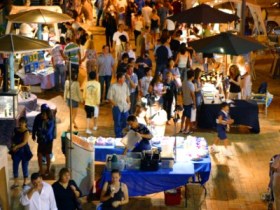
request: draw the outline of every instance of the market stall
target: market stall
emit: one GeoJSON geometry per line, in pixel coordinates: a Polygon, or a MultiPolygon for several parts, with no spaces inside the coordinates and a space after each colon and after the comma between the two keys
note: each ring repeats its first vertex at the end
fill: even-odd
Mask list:
{"type": "Polygon", "coordinates": [[[41,89],[43,89],[44,90],[53,88],[55,85],[54,71],[53,67],[45,67],[47,68],[39,69],[38,69],[32,72],[33,73],[24,72],[24,69],[21,69],[16,72],[16,75],[20,77],[24,85],[35,85],[40,84],[41,89]]]}
{"type": "MultiPolygon", "coordinates": [[[[207,182],[210,176],[211,166],[211,161],[208,152],[207,142],[204,138],[192,137],[190,136],[185,139],[184,137],[158,137],[151,140],[153,150],[160,151],[160,160],[158,159],[157,165],[147,169],[143,164],[143,159],[145,155],[137,153],[127,153],[127,155],[123,155],[124,147],[121,143],[121,139],[97,137],[81,137],[85,142],[94,144],[95,156],[95,160],[106,162],[106,169],[102,175],[102,183],[111,179],[110,171],[115,168],[117,168],[122,171],[122,181],[127,184],[129,191],[129,196],[139,196],[164,191],[186,185],[191,177],[195,180],[195,176],[199,174],[199,182],[202,186],[207,182]],[[176,140],[176,150],[174,150],[174,143],[176,140]],[[117,159],[117,163],[112,160],[117,159]]],[[[66,133],[63,133],[62,139],[63,153],[67,152],[63,143],[66,139],[66,133]]],[[[156,151],[153,155],[157,155],[156,151]]],[[[146,155],[148,154],[146,150],[146,155]]]]}
{"type": "MultiPolygon", "coordinates": [[[[243,125],[248,126],[250,130],[254,133],[259,133],[260,131],[259,119],[258,114],[258,106],[256,102],[257,101],[249,100],[233,100],[230,104],[230,115],[233,120],[234,118],[234,125],[243,125]]],[[[218,114],[221,108],[219,103],[211,103],[209,104],[202,104],[201,107],[198,112],[198,116],[197,121],[198,121],[198,125],[200,128],[204,128],[211,129],[216,128],[216,120],[218,116],[218,114]]]]}

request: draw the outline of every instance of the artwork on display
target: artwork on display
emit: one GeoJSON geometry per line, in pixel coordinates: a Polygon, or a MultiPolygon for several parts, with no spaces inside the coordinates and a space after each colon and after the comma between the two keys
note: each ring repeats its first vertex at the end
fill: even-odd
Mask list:
{"type": "Polygon", "coordinates": [[[26,53],[23,57],[23,61],[24,69],[25,73],[32,73],[40,69],[44,69],[45,67],[44,61],[45,63],[44,56],[44,52],[42,51],[33,53],[27,54],[26,53]]]}

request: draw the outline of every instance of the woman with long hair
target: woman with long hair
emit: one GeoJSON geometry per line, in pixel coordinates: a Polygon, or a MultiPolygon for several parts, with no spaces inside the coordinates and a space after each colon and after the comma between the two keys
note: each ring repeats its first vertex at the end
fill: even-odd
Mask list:
{"type": "Polygon", "coordinates": [[[252,82],[250,70],[251,70],[249,64],[245,62],[245,60],[243,56],[238,56],[236,62],[238,67],[239,67],[241,75],[241,96],[243,100],[245,100],[250,99],[252,91],[252,82]]]}
{"type": "Polygon", "coordinates": [[[190,63],[190,55],[188,51],[187,50],[186,46],[183,45],[185,44],[181,45],[179,53],[178,53],[176,58],[175,63],[178,67],[180,72],[182,82],[183,81],[187,79],[186,75],[187,69],[187,65],[189,61],[190,63]]]}
{"type": "Polygon", "coordinates": [[[238,66],[236,65],[231,65],[229,69],[229,81],[230,85],[229,92],[229,99],[241,99],[241,78],[238,66]]]}
{"type": "Polygon", "coordinates": [[[163,78],[161,73],[159,71],[154,77],[150,83],[148,91],[150,94],[154,95],[159,98],[161,99],[159,99],[162,103],[162,97],[164,93],[165,95],[166,91],[166,90],[163,84],[163,78]]]}
{"type": "Polygon", "coordinates": [[[13,189],[19,186],[18,183],[18,172],[20,161],[22,164],[22,170],[24,179],[23,180],[23,188],[26,184],[26,183],[28,176],[28,166],[30,158],[30,153],[32,154],[30,150],[30,148],[28,144],[29,134],[27,127],[27,120],[24,116],[19,119],[19,127],[14,129],[14,134],[12,140],[12,145],[10,153],[12,155],[13,165],[13,169],[14,183],[11,188],[13,189]]]}
{"type": "Polygon", "coordinates": [[[119,171],[119,170],[114,169],[111,173],[111,181],[105,183],[102,190],[100,200],[102,203],[101,209],[104,210],[121,210],[123,205],[127,204],[129,202],[128,191],[127,187],[125,183],[120,182],[121,175],[119,171]]]}

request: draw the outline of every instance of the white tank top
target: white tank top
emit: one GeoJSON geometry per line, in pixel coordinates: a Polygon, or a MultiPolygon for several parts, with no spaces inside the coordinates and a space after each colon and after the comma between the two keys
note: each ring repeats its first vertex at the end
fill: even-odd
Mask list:
{"type": "Polygon", "coordinates": [[[179,58],[178,65],[179,68],[186,68],[187,67],[188,57],[188,56],[183,55],[179,54],[179,58]]]}

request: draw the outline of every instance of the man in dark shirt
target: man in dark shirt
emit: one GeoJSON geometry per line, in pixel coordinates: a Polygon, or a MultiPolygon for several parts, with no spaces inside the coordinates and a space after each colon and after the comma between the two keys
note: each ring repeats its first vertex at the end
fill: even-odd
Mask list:
{"type": "Polygon", "coordinates": [[[129,57],[127,53],[124,53],[122,56],[121,61],[118,65],[117,68],[117,72],[115,73],[121,73],[119,72],[126,73],[127,65],[128,65],[129,57]]]}
{"type": "Polygon", "coordinates": [[[138,135],[142,138],[140,142],[136,143],[136,144],[132,152],[141,152],[144,150],[151,150],[151,146],[149,140],[151,140],[153,136],[152,135],[149,129],[143,124],[138,123],[136,116],[132,115],[130,115],[127,119],[127,123],[130,127],[131,130],[135,131],[136,135],[138,135]]]}
{"type": "Polygon", "coordinates": [[[166,46],[165,47],[165,42],[167,41],[166,39],[162,39],[161,42],[162,43],[161,46],[158,47],[155,52],[156,66],[156,73],[160,72],[163,73],[164,69],[166,69],[168,61],[169,56],[168,54],[168,50],[166,46]]]}

